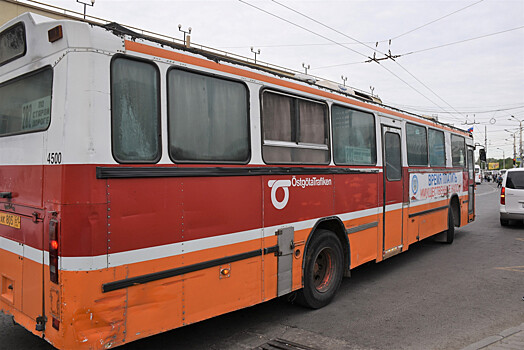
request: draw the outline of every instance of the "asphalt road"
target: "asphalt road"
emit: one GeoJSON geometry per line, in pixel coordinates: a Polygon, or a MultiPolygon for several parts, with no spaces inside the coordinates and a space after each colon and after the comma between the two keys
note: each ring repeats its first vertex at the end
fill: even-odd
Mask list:
{"type": "MultiPolygon", "coordinates": [[[[120,348],[124,350],[137,349],[252,349],[274,338],[280,338],[318,349],[460,349],[470,344],[524,322],[524,224],[500,227],[498,215],[498,191],[493,184],[485,183],[477,187],[476,209],[477,221],[463,228],[457,229],[454,243],[450,246],[427,240],[411,246],[408,251],[378,264],[369,264],[353,270],[352,277],[344,280],[334,301],[325,308],[312,311],[279,299],[132,343],[120,348]]],[[[52,349],[47,343],[12,323],[10,317],[0,315],[0,349],[52,349]]]]}

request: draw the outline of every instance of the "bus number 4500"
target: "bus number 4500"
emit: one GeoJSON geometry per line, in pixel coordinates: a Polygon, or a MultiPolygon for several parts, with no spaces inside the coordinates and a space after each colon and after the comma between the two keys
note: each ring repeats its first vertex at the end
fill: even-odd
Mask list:
{"type": "Polygon", "coordinates": [[[62,159],[62,155],[61,152],[56,152],[58,153],[48,153],[47,159],[47,163],[50,164],[61,164],[62,159]]]}

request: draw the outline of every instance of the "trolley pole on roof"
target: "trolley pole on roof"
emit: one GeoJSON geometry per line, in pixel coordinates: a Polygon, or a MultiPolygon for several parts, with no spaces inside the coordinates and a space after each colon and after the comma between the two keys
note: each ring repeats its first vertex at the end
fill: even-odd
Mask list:
{"type": "Polygon", "coordinates": [[[84,11],[83,18],[86,19],[86,7],[89,6],[93,7],[95,2],[95,0],[91,0],[90,3],[86,3],[78,0],[75,1],[78,3],[80,3],[84,5],[84,11]]]}

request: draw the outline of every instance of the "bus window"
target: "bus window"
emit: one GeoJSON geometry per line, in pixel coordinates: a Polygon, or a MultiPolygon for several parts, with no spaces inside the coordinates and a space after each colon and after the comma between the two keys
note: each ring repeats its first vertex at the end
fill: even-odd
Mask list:
{"type": "Polygon", "coordinates": [[[182,162],[227,162],[246,163],[250,158],[249,131],[248,95],[246,86],[242,83],[177,69],[171,69],[168,74],[169,135],[170,155],[173,161],[182,162]]]}
{"type": "Polygon", "coordinates": [[[47,68],[42,70],[28,74],[16,79],[0,85],[0,136],[12,135],[45,130],[48,128],[51,118],[51,107],[52,85],[53,73],[51,68],[47,68]]]}
{"type": "Polygon", "coordinates": [[[445,145],[444,132],[432,129],[428,129],[428,134],[429,154],[430,166],[435,167],[442,167],[446,166],[445,145]]]}
{"type": "Polygon", "coordinates": [[[452,166],[455,167],[465,167],[466,165],[465,141],[463,137],[451,134],[452,158],[452,166]]]}
{"type": "Polygon", "coordinates": [[[283,94],[265,91],[263,95],[262,110],[263,134],[263,158],[268,163],[329,164],[330,158],[328,143],[327,108],[325,104],[314,101],[283,94]]]}
{"type": "Polygon", "coordinates": [[[16,24],[0,33],[0,65],[5,64],[21,56],[25,55],[26,50],[25,28],[24,23],[20,22],[16,24]]]}
{"type": "Polygon", "coordinates": [[[111,67],[111,77],[112,131],[113,153],[116,160],[121,163],[156,163],[160,158],[160,139],[159,74],[154,64],[120,57],[113,60],[111,67]]]}
{"type": "Polygon", "coordinates": [[[359,111],[335,105],[333,105],[332,110],[333,143],[334,161],[337,165],[376,165],[376,135],[374,119],[372,114],[359,111]]]}
{"type": "Polygon", "coordinates": [[[408,165],[413,166],[427,166],[428,162],[428,154],[427,139],[426,128],[422,126],[418,126],[413,124],[407,123],[406,126],[407,153],[408,159],[408,165]]]}
{"type": "Polygon", "coordinates": [[[389,181],[396,181],[401,179],[402,175],[401,153],[400,146],[400,135],[395,133],[389,132],[385,132],[385,150],[386,172],[386,176],[389,181]]]}

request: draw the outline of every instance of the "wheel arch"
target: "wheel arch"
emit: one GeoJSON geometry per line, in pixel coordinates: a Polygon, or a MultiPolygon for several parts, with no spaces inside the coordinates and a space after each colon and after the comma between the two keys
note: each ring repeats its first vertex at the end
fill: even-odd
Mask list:
{"type": "MultiPolygon", "coordinates": [[[[323,229],[328,230],[332,232],[336,235],[340,242],[343,250],[344,260],[344,276],[348,277],[350,274],[350,268],[351,258],[350,251],[350,244],[346,230],[344,225],[340,218],[335,216],[320,219],[316,222],[309,235],[305,244],[304,255],[305,258],[311,240],[319,229],[323,229]]],[[[305,259],[303,259],[302,266],[302,272],[305,268],[305,259]]]]}

